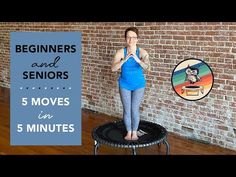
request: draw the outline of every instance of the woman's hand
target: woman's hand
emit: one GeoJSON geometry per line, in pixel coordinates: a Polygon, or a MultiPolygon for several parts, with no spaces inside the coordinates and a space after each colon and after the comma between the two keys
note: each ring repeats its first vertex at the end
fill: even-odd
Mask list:
{"type": "Polygon", "coordinates": [[[122,63],[125,63],[132,55],[133,57],[133,54],[129,54],[125,56],[127,57],[123,58],[125,59],[121,58],[122,63]]]}
{"type": "Polygon", "coordinates": [[[131,47],[133,48],[129,48],[127,49],[128,55],[135,55],[136,53],[136,47],[131,47]]]}
{"type": "Polygon", "coordinates": [[[132,55],[133,54],[127,54],[124,60],[127,61],[132,55]]]}

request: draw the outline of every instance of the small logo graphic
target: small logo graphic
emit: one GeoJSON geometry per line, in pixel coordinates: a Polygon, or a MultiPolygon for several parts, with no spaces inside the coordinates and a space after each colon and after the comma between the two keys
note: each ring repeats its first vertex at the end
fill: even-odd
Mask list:
{"type": "Polygon", "coordinates": [[[184,99],[192,101],[200,100],[201,99],[208,95],[212,88],[213,87],[214,79],[213,73],[211,69],[208,64],[203,61],[199,59],[191,58],[190,58],[180,62],[174,69],[172,73],[172,79],[171,77],[172,86],[174,90],[178,95],[184,99]]]}

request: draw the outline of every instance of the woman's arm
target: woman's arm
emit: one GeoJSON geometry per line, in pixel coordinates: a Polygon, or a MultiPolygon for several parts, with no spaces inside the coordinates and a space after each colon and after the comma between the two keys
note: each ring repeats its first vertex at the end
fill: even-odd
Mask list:
{"type": "Polygon", "coordinates": [[[145,71],[146,70],[150,71],[151,67],[150,65],[149,56],[147,52],[143,49],[142,50],[140,53],[140,59],[141,57],[140,62],[141,63],[139,63],[142,67],[145,71]]]}
{"type": "Polygon", "coordinates": [[[123,52],[124,53],[123,49],[119,49],[121,50],[118,50],[114,57],[111,68],[112,72],[114,72],[118,71],[125,62],[129,59],[130,55],[128,55],[124,58],[123,52]]]}

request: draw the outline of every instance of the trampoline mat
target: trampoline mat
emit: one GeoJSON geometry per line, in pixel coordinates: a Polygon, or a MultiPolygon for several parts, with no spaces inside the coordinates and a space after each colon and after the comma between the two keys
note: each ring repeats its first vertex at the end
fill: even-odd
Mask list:
{"type": "Polygon", "coordinates": [[[112,122],[99,126],[93,130],[92,134],[93,138],[94,139],[98,141],[99,143],[120,147],[143,147],[158,143],[162,141],[166,136],[167,132],[165,128],[158,124],[157,124],[150,122],[141,120],[139,126],[138,133],[139,139],[134,141],[129,141],[124,139],[124,136],[125,138],[127,132],[123,121],[112,122]]]}

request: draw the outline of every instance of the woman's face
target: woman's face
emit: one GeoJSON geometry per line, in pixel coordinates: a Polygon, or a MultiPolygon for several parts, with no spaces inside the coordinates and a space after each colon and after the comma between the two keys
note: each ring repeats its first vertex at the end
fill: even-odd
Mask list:
{"type": "Polygon", "coordinates": [[[136,33],[132,31],[128,31],[126,35],[126,42],[128,46],[135,46],[137,44],[138,38],[136,33]]]}

